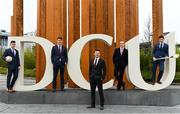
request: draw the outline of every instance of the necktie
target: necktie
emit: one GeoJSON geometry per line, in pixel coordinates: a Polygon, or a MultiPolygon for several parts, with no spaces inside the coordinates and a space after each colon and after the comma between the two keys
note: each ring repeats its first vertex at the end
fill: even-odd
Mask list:
{"type": "Polygon", "coordinates": [[[15,51],[16,50],[12,49],[13,54],[15,57],[15,51]]]}
{"type": "Polygon", "coordinates": [[[60,54],[62,51],[62,46],[60,46],[60,54]]]}
{"type": "Polygon", "coordinates": [[[96,67],[97,62],[97,58],[95,58],[94,66],[95,65],[96,67]]]}

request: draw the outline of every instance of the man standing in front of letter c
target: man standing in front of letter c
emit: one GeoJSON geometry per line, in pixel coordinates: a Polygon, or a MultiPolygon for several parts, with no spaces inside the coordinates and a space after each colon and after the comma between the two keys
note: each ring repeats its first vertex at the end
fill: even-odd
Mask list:
{"type": "Polygon", "coordinates": [[[103,80],[105,79],[106,71],[106,65],[104,60],[100,58],[100,50],[96,49],[94,54],[95,56],[95,58],[94,59],[90,61],[89,74],[90,83],[91,91],[91,106],[87,107],[88,108],[95,108],[95,95],[96,87],[98,87],[99,94],[100,98],[100,110],[103,110],[104,108],[104,101],[103,86],[103,80]]]}
{"type": "Polygon", "coordinates": [[[68,61],[67,50],[63,45],[63,39],[62,37],[58,37],[57,40],[57,45],[56,45],[52,48],[51,55],[51,59],[53,66],[53,80],[52,85],[53,83],[53,88],[52,92],[56,92],[56,81],[59,68],[60,70],[60,75],[61,85],[60,90],[63,91],[64,91],[64,75],[65,63],[66,65],[68,61]]]}
{"type": "Polygon", "coordinates": [[[155,59],[162,58],[169,56],[168,52],[169,48],[168,50],[168,46],[165,42],[164,44],[164,36],[159,36],[159,43],[156,45],[155,46],[153,50],[153,67],[152,80],[153,86],[155,83],[156,77],[156,73],[157,65],[159,65],[159,72],[157,82],[159,84],[163,83],[161,82],[160,81],[164,72],[164,63],[165,59],[157,60],[155,59]]]}

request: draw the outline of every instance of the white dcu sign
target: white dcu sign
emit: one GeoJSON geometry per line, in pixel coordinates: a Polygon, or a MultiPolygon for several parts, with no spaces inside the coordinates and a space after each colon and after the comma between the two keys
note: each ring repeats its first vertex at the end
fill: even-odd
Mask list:
{"type": "MultiPolygon", "coordinates": [[[[53,66],[51,62],[51,50],[53,46],[51,42],[44,38],[38,37],[9,37],[9,42],[13,40],[15,40],[17,44],[17,49],[19,50],[21,66],[21,69],[19,73],[19,76],[16,82],[14,89],[17,91],[31,91],[36,90],[43,89],[52,82],[53,78],[53,66]],[[46,60],[46,67],[44,75],[41,81],[35,85],[27,86],[24,85],[24,43],[36,43],[40,45],[44,49],[46,60]]],[[[152,85],[145,82],[142,77],[140,69],[140,61],[139,40],[138,36],[137,36],[126,43],[129,55],[128,59],[129,63],[126,71],[128,80],[137,87],[141,89],[152,91],[163,89],[169,86],[172,82],[175,76],[176,66],[176,60],[175,58],[171,58],[165,61],[165,71],[162,80],[162,84],[158,84],[152,85]]],[[[69,59],[67,67],[69,75],[73,82],[79,86],[80,87],[84,89],[90,90],[90,85],[88,81],[86,81],[82,74],[80,67],[80,63],[81,53],[83,49],[83,48],[86,44],[87,43],[93,40],[102,40],[109,45],[113,44],[112,43],[113,38],[110,36],[102,34],[91,34],[93,35],[88,35],[81,38],[76,41],[71,47],[68,53],[68,59],[69,59]]],[[[166,39],[169,46],[169,53],[170,57],[175,55],[175,42],[174,33],[170,33],[165,39],[166,39]]],[[[112,78],[110,81],[104,84],[103,83],[103,88],[106,89],[111,88],[113,85],[114,80],[112,78]]]]}

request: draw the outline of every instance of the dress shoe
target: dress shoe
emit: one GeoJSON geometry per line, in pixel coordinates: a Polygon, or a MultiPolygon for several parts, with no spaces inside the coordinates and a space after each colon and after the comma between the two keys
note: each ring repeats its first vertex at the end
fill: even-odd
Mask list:
{"type": "Polygon", "coordinates": [[[60,91],[66,91],[64,89],[60,89],[60,91]]]}
{"type": "Polygon", "coordinates": [[[15,90],[11,89],[11,93],[17,92],[15,90]]]}
{"type": "Polygon", "coordinates": [[[100,110],[104,110],[104,106],[100,106],[100,110]]]}
{"type": "Polygon", "coordinates": [[[124,91],[125,89],[125,85],[124,81],[122,85],[123,89],[124,91]]]}
{"type": "Polygon", "coordinates": [[[56,89],[52,89],[52,92],[56,92],[56,89]]]}
{"type": "Polygon", "coordinates": [[[161,84],[163,83],[159,81],[156,83],[161,84]]]}
{"type": "Polygon", "coordinates": [[[87,109],[95,108],[95,106],[88,106],[87,109]]]}

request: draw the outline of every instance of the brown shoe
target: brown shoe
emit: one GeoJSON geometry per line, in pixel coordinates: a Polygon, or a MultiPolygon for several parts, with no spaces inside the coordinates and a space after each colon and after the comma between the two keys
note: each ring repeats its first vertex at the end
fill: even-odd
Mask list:
{"type": "Polygon", "coordinates": [[[163,83],[159,81],[156,83],[161,84],[163,83]]]}

